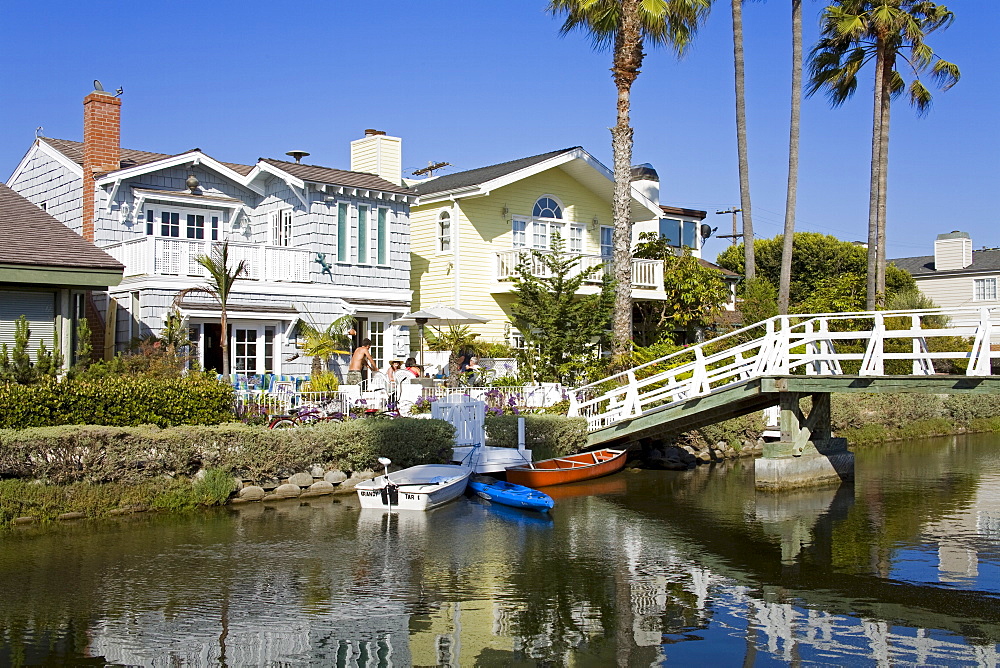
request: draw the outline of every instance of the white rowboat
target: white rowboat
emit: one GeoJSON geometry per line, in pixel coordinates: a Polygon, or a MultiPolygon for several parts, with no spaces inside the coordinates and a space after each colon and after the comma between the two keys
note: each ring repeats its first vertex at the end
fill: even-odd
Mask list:
{"type": "Polygon", "coordinates": [[[471,467],[443,464],[428,464],[415,466],[359,483],[356,488],[362,508],[373,508],[391,510],[415,510],[424,511],[444,504],[463,494],[473,470],[471,467]]]}

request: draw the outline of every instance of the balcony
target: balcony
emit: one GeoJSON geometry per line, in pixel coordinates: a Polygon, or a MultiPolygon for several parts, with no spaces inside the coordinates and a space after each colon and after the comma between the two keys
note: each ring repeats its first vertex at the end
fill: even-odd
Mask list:
{"type": "MultiPolygon", "coordinates": [[[[545,278],[551,275],[544,264],[527,249],[513,249],[497,253],[496,275],[498,281],[509,281],[515,277],[518,264],[524,259],[529,263],[532,275],[539,278],[545,278]]],[[[654,290],[663,291],[663,264],[661,260],[638,259],[633,258],[632,263],[632,285],[634,289],[654,290]]],[[[599,266],[603,268],[589,277],[586,282],[590,284],[601,284],[604,275],[612,271],[612,262],[607,258],[597,255],[581,255],[577,268],[578,272],[599,266]]]]}
{"type": "MultiPolygon", "coordinates": [[[[207,272],[195,259],[200,255],[210,255],[212,244],[217,242],[183,239],[147,237],[115,244],[102,249],[125,266],[124,276],[148,275],[205,277],[207,272]]],[[[242,260],[246,262],[248,280],[295,282],[310,282],[310,260],[311,252],[301,249],[267,246],[259,244],[229,242],[229,251],[232,267],[242,260]]]]}

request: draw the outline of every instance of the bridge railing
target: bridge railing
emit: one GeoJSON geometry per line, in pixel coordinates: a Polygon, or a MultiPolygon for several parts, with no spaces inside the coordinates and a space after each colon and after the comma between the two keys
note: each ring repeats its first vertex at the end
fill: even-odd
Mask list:
{"type": "Polygon", "coordinates": [[[749,379],[787,374],[841,375],[846,362],[862,376],[884,376],[886,361],[910,360],[909,376],[935,374],[935,360],[964,360],[966,375],[980,376],[991,375],[991,360],[1000,354],[992,352],[990,344],[994,327],[1000,335],[1000,308],[981,307],[777,316],[613,375],[570,392],[570,415],[587,416],[591,430],[639,415],[652,408],[679,403],[749,379]],[[930,346],[928,339],[945,338],[944,345],[930,346]]]}

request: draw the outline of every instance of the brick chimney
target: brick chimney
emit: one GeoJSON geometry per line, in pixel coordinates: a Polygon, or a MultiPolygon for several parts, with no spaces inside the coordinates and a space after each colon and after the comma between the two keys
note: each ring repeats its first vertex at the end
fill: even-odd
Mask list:
{"type": "Polygon", "coordinates": [[[83,100],[84,110],[83,207],[82,236],[89,241],[95,241],[94,223],[95,195],[93,183],[94,175],[120,169],[120,119],[121,99],[107,92],[95,90],[83,100]]]}

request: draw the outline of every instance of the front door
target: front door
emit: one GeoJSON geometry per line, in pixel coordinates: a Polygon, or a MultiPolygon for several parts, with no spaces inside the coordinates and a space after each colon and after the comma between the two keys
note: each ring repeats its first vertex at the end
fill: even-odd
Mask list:
{"type": "Polygon", "coordinates": [[[230,351],[233,372],[239,374],[253,375],[258,374],[275,373],[277,368],[275,351],[277,328],[272,325],[263,325],[247,323],[234,323],[231,329],[230,351]]]}
{"type": "Polygon", "coordinates": [[[223,369],[223,360],[221,334],[221,325],[218,323],[203,323],[202,347],[203,353],[203,365],[206,370],[213,370],[217,373],[222,373],[223,369]]]}

